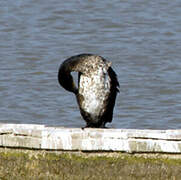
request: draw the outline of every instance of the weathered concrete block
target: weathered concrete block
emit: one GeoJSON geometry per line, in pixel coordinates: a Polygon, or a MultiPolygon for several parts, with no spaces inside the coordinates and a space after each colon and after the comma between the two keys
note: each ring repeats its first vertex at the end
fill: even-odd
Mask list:
{"type": "Polygon", "coordinates": [[[83,130],[80,128],[74,128],[52,127],[45,127],[44,125],[22,124],[0,124],[0,146],[3,147],[26,148],[55,150],[59,150],[98,151],[109,151],[134,152],[146,152],[175,153],[181,153],[181,130],[149,130],[127,129],[102,129],[86,128],[83,130]]]}

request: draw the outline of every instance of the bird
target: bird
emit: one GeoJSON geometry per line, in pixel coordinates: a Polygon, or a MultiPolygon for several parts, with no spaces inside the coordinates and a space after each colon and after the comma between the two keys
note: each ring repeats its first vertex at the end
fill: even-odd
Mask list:
{"type": "Polygon", "coordinates": [[[85,127],[94,128],[106,128],[105,124],[112,122],[113,115],[113,111],[117,94],[119,91],[119,84],[116,73],[111,67],[112,63],[101,56],[93,54],[87,54],[80,54],[72,56],[64,61],[60,66],[58,72],[58,81],[61,86],[66,90],[75,94],[78,105],[80,110],[80,114],[81,114],[86,123],[85,127]],[[76,85],[72,76],[70,72],[78,72],[78,84],[76,85]]]}

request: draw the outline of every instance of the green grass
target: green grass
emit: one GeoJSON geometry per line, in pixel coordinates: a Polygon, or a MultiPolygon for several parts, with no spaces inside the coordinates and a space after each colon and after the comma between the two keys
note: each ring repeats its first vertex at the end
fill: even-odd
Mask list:
{"type": "Polygon", "coordinates": [[[160,179],[167,180],[165,179],[172,180],[181,179],[181,159],[174,159],[162,158],[158,156],[157,158],[147,156],[145,157],[142,156],[140,157],[133,155],[126,154],[120,153],[112,153],[111,157],[108,153],[97,154],[85,153],[72,153],[68,152],[60,153],[44,151],[22,150],[16,150],[12,149],[2,150],[1,148],[0,155],[0,180],[10,179],[15,180],[34,179],[47,180],[52,179],[63,180],[61,179],[84,180],[88,179],[95,180],[99,179],[106,180],[113,180],[120,179],[124,180],[131,179],[129,180],[139,179],[137,180],[143,179],[147,180],[151,179],[155,180],[160,179]]]}

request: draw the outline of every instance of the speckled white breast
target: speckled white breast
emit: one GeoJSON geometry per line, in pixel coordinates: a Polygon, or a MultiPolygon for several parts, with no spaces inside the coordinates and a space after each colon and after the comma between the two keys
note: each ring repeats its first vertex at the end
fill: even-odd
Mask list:
{"type": "Polygon", "coordinates": [[[96,116],[102,115],[103,111],[104,113],[105,102],[107,99],[109,95],[110,91],[110,79],[107,73],[108,72],[101,68],[96,71],[91,73],[90,75],[86,75],[82,74],[80,78],[79,87],[79,94],[81,94],[84,98],[83,103],[82,101],[82,106],[86,112],[90,113],[92,117],[96,122],[96,116]]]}

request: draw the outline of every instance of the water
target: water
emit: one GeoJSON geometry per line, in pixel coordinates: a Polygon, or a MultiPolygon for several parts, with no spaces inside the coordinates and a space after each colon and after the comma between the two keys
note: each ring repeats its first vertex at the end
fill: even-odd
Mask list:
{"type": "Polygon", "coordinates": [[[14,1],[12,0],[0,1],[0,117],[0,123],[30,123],[43,124],[51,126],[81,127],[85,124],[80,115],[74,95],[66,91],[58,85],[57,74],[59,66],[67,57],[81,53],[93,53],[98,54],[113,62],[113,68],[117,73],[120,85],[120,91],[115,106],[113,123],[107,126],[115,128],[160,129],[176,129],[181,128],[181,83],[180,79],[181,75],[181,2],[178,0],[169,1],[171,0],[137,0],[133,2],[132,0],[95,1],[85,0],[72,2],[56,0],[49,1],[39,0],[30,0],[26,1],[20,0],[14,1]]]}

